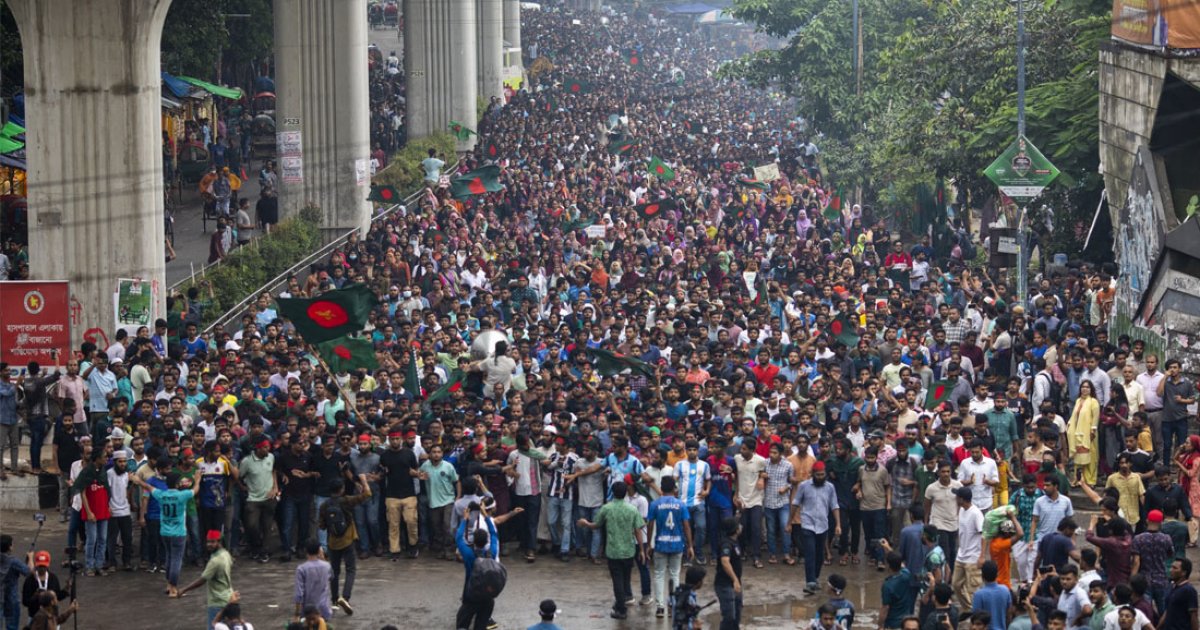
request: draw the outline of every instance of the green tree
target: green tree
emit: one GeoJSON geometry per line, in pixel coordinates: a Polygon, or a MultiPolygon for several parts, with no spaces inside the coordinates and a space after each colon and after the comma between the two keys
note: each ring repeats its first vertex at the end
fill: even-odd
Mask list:
{"type": "Polygon", "coordinates": [[[224,2],[209,0],[173,0],[166,16],[161,42],[161,53],[163,69],[173,74],[192,76],[205,79],[214,78],[221,51],[228,44],[229,36],[222,17],[224,2]]]}

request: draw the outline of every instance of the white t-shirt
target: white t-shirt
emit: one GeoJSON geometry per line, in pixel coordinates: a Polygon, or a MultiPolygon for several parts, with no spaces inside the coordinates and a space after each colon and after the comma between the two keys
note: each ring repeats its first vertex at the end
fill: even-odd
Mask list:
{"type": "Polygon", "coordinates": [[[958,477],[965,487],[969,487],[972,492],[972,503],[981,510],[991,510],[993,501],[993,487],[986,484],[985,481],[999,482],[998,468],[994,460],[984,457],[977,463],[969,457],[959,464],[958,477]],[[974,476],[974,484],[968,483],[972,476],[974,476]]]}
{"type": "Polygon", "coordinates": [[[110,490],[109,501],[111,516],[116,517],[131,516],[131,508],[128,497],[129,476],[128,472],[118,475],[114,469],[108,469],[107,476],[110,490]]]}
{"type": "Polygon", "coordinates": [[[969,508],[959,510],[958,529],[958,545],[956,562],[976,563],[982,554],[982,529],[984,521],[984,516],[977,506],[973,505],[969,508]]]}
{"type": "Polygon", "coordinates": [[[254,630],[254,629],[251,623],[242,621],[244,622],[236,622],[231,625],[229,625],[224,622],[219,622],[214,625],[214,630],[254,630]]]}

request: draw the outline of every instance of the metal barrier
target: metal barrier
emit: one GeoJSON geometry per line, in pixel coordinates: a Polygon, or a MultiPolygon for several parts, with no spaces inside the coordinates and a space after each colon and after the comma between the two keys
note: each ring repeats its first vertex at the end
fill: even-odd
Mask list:
{"type": "MultiPolygon", "coordinates": [[[[335,250],[347,241],[350,235],[355,233],[359,230],[353,229],[346,232],[286,270],[264,285],[254,290],[250,294],[211,323],[203,332],[210,333],[219,325],[224,326],[240,319],[241,315],[251,302],[255,300],[264,292],[275,294],[287,283],[288,279],[301,270],[328,256],[335,250]]],[[[371,219],[372,225],[379,221],[389,217],[401,208],[411,203],[424,192],[424,186],[403,199],[401,203],[394,204],[371,219]]]]}

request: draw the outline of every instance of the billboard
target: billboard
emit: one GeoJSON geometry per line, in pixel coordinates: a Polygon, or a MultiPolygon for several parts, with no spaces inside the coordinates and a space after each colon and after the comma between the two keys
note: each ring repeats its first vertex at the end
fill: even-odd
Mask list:
{"type": "Polygon", "coordinates": [[[1113,0],[1111,36],[1121,41],[1149,48],[1187,50],[1200,49],[1200,5],[1191,0],[1113,0]]]}
{"type": "Polygon", "coordinates": [[[23,369],[28,362],[35,361],[42,365],[55,365],[55,359],[51,351],[58,351],[60,357],[68,356],[71,344],[70,333],[69,290],[67,281],[0,281],[0,360],[9,364],[11,369],[23,369]]]}

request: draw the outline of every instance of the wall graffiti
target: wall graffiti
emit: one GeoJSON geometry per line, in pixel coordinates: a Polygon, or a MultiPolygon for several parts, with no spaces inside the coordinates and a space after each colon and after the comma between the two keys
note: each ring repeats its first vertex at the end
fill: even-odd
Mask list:
{"type": "Polygon", "coordinates": [[[1148,149],[1140,147],[1129,182],[1126,204],[1120,212],[1120,228],[1116,244],[1116,261],[1121,271],[1116,299],[1129,312],[1136,312],[1143,293],[1147,290],[1154,267],[1162,247],[1167,227],[1167,219],[1160,200],[1153,158],[1148,149]]]}

